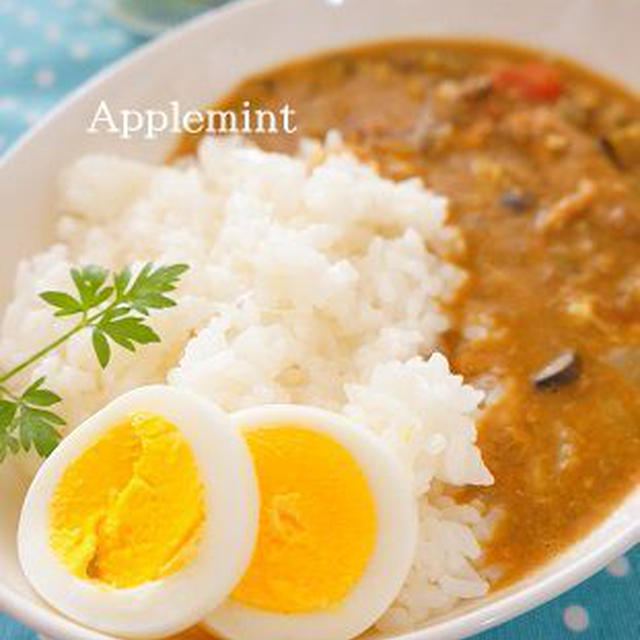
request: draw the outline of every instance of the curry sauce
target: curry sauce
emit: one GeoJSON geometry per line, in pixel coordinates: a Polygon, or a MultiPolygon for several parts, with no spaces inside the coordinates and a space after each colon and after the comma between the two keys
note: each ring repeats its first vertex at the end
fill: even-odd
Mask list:
{"type": "MultiPolygon", "coordinates": [[[[429,188],[451,199],[451,219],[463,232],[465,248],[457,260],[471,276],[450,310],[454,325],[441,345],[457,371],[470,382],[487,390],[488,398],[478,428],[483,457],[497,480],[493,487],[465,489],[459,497],[478,500],[501,515],[486,548],[485,564],[499,572],[498,587],[514,581],[580,537],[607,515],[640,480],[640,101],[638,97],[567,61],[507,45],[487,43],[425,41],[393,43],[332,54],[287,66],[247,80],[216,107],[239,109],[246,99],[255,107],[276,109],[285,101],[295,109],[299,135],[260,135],[253,139],[264,148],[292,152],[301,136],[322,137],[331,129],[340,130],[346,142],[363,160],[375,163],[381,173],[397,180],[419,176],[429,188]]],[[[192,152],[196,139],[184,137],[177,153],[192,152]]]]}

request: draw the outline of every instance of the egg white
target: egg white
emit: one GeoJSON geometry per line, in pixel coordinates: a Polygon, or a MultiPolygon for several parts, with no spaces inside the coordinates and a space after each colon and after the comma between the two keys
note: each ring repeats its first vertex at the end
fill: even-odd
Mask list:
{"type": "Polygon", "coordinates": [[[126,638],[160,637],[176,633],[196,623],[219,602],[223,601],[246,570],[256,541],[259,508],[256,478],[247,445],[226,414],[199,396],[171,387],[158,385],[139,388],[118,398],[87,420],[64,439],[39,470],[28,492],[21,515],[18,532],[18,554],[24,573],[37,592],[52,606],[66,616],[90,628],[126,638]],[[81,579],[71,574],[55,555],[49,544],[49,507],[56,487],[65,469],[101,435],[133,411],[149,411],[165,418],[177,427],[190,446],[199,472],[204,491],[205,519],[201,536],[192,559],[176,572],[154,581],[130,588],[116,589],[95,581],[81,579]]]}
{"type": "Polygon", "coordinates": [[[243,431],[259,428],[289,424],[308,428],[331,437],[349,451],[365,475],[375,507],[377,520],[376,542],[372,554],[361,578],[344,600],[326,610],[303,613],[275,613],[246,606],[230,598],[205,618],[204,625],[208,630],[232,640],[345,640],[358,635],[371,626],[385,611],[396,597],[406,578],[415,557],[418,534],[417,508],[409,472],[396,457],[377,437],[362,426],[353,423],[339,415],[311,407],[291,405],[272,405],[244,410],[232,415],[233,423],[243,431]]]}

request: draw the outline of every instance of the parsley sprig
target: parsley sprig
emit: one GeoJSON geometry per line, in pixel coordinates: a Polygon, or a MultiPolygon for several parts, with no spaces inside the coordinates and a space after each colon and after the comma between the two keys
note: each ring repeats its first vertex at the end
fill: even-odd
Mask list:
{"type": "Polygon", "coordinates": [[[62,401],[60,396],[45,387],[45,377],[40,378],[19,394],[10,391],[6,384],[14,377],[82,331],[90,331],[93,350],[102,368],[106,368],[111,358],[113,346],[119,346],[135,353],[137,346],[160,342],[160,336],[146,323],[151,312],[175,306],[176,302],[168,294],[175,290],[180,278],[188,270],[188,265],[182,264],[155,267],[153,263],[146,263],[135,276],[129,266],[115,272],[93,265],[72,269],[70,273],[75,290],[72,294],[62,291],[46,291],[40,294],[41,299],[54,308],[56,317],[75,318],[76,322],[69,330],[8,371],[0,374],[0,463],[10,453],[17,454],[20,450],[29,451],[33,446],[40,456],[47,457],[61,440],[57,428],[66,422],[50,408],[62,401]]]}

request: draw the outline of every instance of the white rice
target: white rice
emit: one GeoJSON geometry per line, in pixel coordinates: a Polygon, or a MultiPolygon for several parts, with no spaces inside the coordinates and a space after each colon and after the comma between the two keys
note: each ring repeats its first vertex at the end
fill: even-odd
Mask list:
{"type": "Polygon", "coordinates": [[[483,395],[450,373],[445,357],[433,352],[449,321],[441,305],[456,292],[466,275],[446,259],[461,247],[458,231],[447,223],[447,200],[426,190],[417,179],[396,183],[383,179],[349,154],[334,134],[324,146],[306,142],[296,158],[261,151],[236,140],[204,140],[195,159],[174,167],[149,166],[114,157],[92,156],[79,159],[61,178],[58,243],[19,267],[14,297],[5,314],[0,339],[0,368],[8,368],[68,328],[68,320],[55,319],[36,293],[51,288],[70,289],[69,267],[94,262],[114,269],[126,264],[188,262],[191,266],[176,294],[178,306],[153,316],[152,323],[163,339],[135,356],[118,349],[105,372],[97,365],[86,335],[79,335],[35,366],[29,377],[47,376],[48,384],[64,398],[63,415],[74,426],[119,393],[142,384],[166,380],[206,395],[228,410],[269,402],[305,403],[342,411],[378,433],[412,470],[421,514],[421,541],[414,568],[400,596],[378,625],[386,631],[409,628],[465,599],[484,595],[488,586],[472,564],[482,553],[474,531],[482,531],[483,515],[472,505],[457,505],[442,495],[442,485],[488,484],[492,481],[476,447],[474,421],[483,395]]]}

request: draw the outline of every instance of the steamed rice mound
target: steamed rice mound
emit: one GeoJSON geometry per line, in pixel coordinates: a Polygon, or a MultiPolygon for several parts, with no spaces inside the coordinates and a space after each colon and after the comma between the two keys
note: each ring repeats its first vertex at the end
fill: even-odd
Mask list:
{"type": "Polygon", "coordinates": [[[156,167],[114,157],[89,156],[79,159],[61,178],[57,245],[19,266],[15,297],[5,313],[0,340],[0,368],[7,368],[68,328],[68,321],[54,318],[36,294],[45,289],[69,289],[69,267],[93,262],[114,269],[126,264],[187,262],[191,267],[175,297],[179,305],[151,318],[163,342],[145,348],[139,357],[117,349],[107,370],[100,370],[85,335],[77,336],[30,371],[32,379],[46,374],[49,385],[64,398],[63,414],[70,425],[77,424],[115,396],[141,384],[163,381],[197,391],[229,411],[270,402],[306,403],[340,411],[379,435],[406,463],[413,474],[416,498],[420,503],[421,539],[413,570],[399,598],[378,624],[384,630],[406,629],[466,598],[484,595],[488,585],[472,565],[482,552],[477,537],[486,534],[486,521],[477,507],[457,504],[442,495],[443,485],[489,484],[492,480],[475,445],[475,420],[483,395],[450,373],[445,357],[435,352],[440,335],[450,326],[442,304],[454,296],[466,274],[448,260],[462,248],[458,231],[447,223],[447,200],[426,190],[417,179],[396,183],[379,177],[373,169],[358,162],[333,134],[324,145],[306,142],[296,157],[263,152],[237,139],[203,140],[195,158],[173,167],[156,167]]]}

